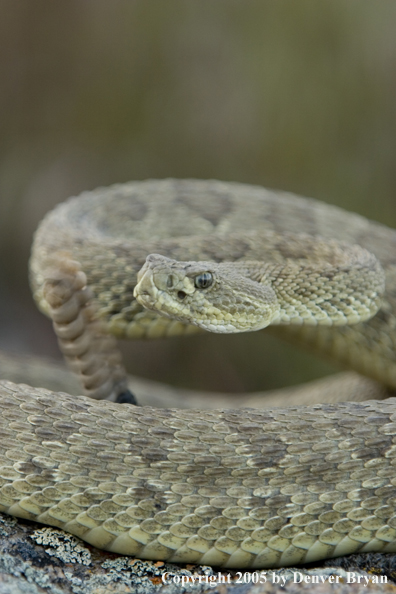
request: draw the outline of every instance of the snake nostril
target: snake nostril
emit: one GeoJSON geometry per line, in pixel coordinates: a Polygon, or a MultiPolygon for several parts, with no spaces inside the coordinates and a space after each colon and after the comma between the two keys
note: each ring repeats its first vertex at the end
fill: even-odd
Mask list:
{"type": "Polygon", "coordinates": [[[183,291],[178,291],[177,296],[180,300],[182,300],[186,297],[186,293],[183,291]]]}

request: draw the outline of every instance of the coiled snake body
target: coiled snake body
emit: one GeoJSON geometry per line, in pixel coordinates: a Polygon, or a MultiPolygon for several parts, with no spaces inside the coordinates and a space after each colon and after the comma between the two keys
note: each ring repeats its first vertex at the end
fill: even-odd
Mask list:
{"type": "Polygon", "coordinates": [[[256,568],[295,564],[358,551],[396,551],[396,407],[395,399],[267,410],[248,409],[211,411],[160,409],[119,404],[129,398],[126,377],[113,335],[124,337],[162,336],[196,331],[196,327],[223,332],[245,331],[276,323],[282,333],[288,333],[391,388],[396,388],[396,275],[396,232],[356,215],[310,200],[240,184],[186,180],[136,182],[86,193],[61,205],[45,218],[35,237],[31,264],[33,293],[40,308],[52,318],[61,349],[90,397],[77,397],[0,381],[0,511],[60,527],[103,549],[150,559],[256,568]]]}

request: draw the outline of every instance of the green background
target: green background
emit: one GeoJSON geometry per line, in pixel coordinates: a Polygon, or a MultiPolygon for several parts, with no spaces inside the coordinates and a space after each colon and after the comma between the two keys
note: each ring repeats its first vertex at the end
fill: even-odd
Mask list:
{"type": "MultiPolygon", "coordinates": [[[[43,214],[66,197],[97,186],[136,179],[174,177],[213,178],[253,183],[307,195],[354,211],[396,227],[396,3],[392,0],[239,0],[34,0],[1,0],[0,33],[0,348],[60,357],[49,321],[35,310],[27,280],[27,266],[32,234],[43,214]]],[[[186,386],[239,391],[286,385],[317,377],[334,368],[261,332],[242,336],[209,336],[125,345],[131,372],[186,386]]]]}

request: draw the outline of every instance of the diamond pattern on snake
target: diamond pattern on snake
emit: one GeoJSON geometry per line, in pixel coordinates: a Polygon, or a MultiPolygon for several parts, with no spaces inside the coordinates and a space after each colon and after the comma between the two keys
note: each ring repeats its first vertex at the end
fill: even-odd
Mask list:
{"type": "Polygon", "coordinates": [[[37,305],[51,319],[62,352],[72,372],[78,377],[83,395],[79,397],[4,381],[0,382],[0,511],[60,528],[101,549],[142,558],[242,568],[262,568],[297,564],[359,551],[396,552],[396,400],[390,397],[396,385],[396,231],[362,217],[314,200],[237,183],[196,180],[150,180],[102,188],[68,200],[47,215],[36,232],[30,264],[31,285],[37,305]],[[334,385],[350,402],[296,405],[293,399],[288,407],[200,410],[135,406],[115,338],[156,337],[207,331],[225,333],[253,331],[268,327],[303,344],[310,345],[366,378],[334,385]]]}

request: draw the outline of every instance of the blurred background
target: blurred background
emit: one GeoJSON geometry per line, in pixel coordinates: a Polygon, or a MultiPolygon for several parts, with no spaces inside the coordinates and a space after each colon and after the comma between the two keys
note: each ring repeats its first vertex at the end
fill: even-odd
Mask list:
{"type": "MultiPolygon", "coordinates": [[[[86,189],[136,179],[174,177],[213,178],[251,183],[291,191],[345,207],[391,226],[396,226],[396,3],[392,0],[369,2],[337,0],[199,0],[111,0],[35,0],[1,0],[0,33],[0,348],[61,358],[49,321],[36,310],[29,291],[27,268],[32,235],[42,216],[59,202],[86,189]]],[[[269,388],[301,382],[336,370],[331,365],[280,342],[263,331],[247,335],[205,336],[124,345],[130,372],[188,387],[236,391],[269,388]]]]}

